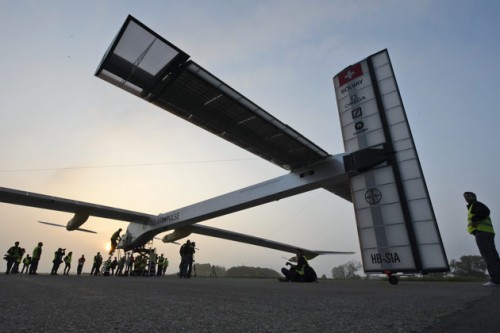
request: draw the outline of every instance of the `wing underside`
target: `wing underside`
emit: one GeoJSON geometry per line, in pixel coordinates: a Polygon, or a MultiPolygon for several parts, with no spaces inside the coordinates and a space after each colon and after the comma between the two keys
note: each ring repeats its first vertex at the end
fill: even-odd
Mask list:
{"type": "Polygon", "coordinates": [[[195,224],[187,228],[193,233],[224,239],[264,247],[286,252],[295,253],[297,249],[301,249],[309,260],[321,254],[353,254],[354,252],[327,251],[315,250],[311,250],[288,244],[278,242],[257,237],[235,232],[207,226],[198,224],[195,224]]]}
{"type": "Polygon", "coordinates": [[[306,138],[262,109],[194,62],[190,60],[188,55],[132,17],[129,16],[95,72],[97,76],[166,110],[287,170],[295,170],[325,159],[329,154],[306,138]]]}
{"type": "Polygon", "coordinates": [[[0,187],[0,202],[46,209],[71,213],[78,213],[83,211],[89,215],[105,218],[138,223],[145,223],[155,216],[147,214],[95,204],[78,201],[41,194],[0,187]]]}
{"type": "MultiPolygon", "coordinates": [[[[78,213],[84,210],[88,215],[128,222],[141,223],[146,224],[157,216],[148,214],[100,205],[29,192],[0,187],[0,202],[71,213],[78,213]]],[[[185,228],[192,233],[225,239],[292,253],[299,247],[266,239],[202,225],[195,224],[185,228]]],[[[352,254],[352,252],[322,251],[310,250],[302,248],[307,257],[311,259],[321,254],[352,254]]],[[[61,227],[65,226],[52,222],[38,221],[41,223],[61,227]]],[[[96,233],[95,232],[85,229],[79,228],[77,230],[96,233]]]]}

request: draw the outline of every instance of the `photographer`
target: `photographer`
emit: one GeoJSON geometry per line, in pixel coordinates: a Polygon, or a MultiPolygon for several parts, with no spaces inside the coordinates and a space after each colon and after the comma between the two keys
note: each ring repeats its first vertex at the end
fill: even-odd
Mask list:
{"type": "Polygon", "coordinates": [[[292,281],[293,282],[316,282],[317,278],[316,274],[313,268],[309,266],[308,262],[304,255],[303,251],[301,249],[297,249],[296,252],[297,266],[289,262],[285,263],[288,267],[289,265],[291,269],[283,268],[281,270],[285,277],[283,278],[279,278],[279,281],[284,282],[292,281]]]}
{"type": "Polygon", "coordinates": [[[14,265],[21,256],[21,248],[19,247],[19,243],[20,242],[16,241],[14,246],[10,247],[7,252],[7,253],[4,257],[4,258],[7,262],[7,267],[6,274],[13,273],[17,272],[12,269],[14,265]]]}
{"type": "Polygon", "coordinates": [[[51,275],[57,275],[57,272],[61,263],[63,262],[63,258],[65,254],[65,250],[67,249],[58,248],[58,250],[54,252],[53,267],[51,271],[51,275]]]}

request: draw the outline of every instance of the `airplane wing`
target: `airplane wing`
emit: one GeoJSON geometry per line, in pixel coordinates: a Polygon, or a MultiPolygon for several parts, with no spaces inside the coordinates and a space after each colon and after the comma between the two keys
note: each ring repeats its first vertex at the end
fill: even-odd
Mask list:
{"type": "Polygon", "coordinates": [[[96,76],[154,104],[161,108],[230,142],[287,170],[295,170],[325,159],[329,154],[299,133],[277,119],[194,62],[190,60],[188,55],[134,18],[129,16],[102,60],[96,72],[96,76]]]}
{"type": "MultiPolygon", "coordinates": [[[[0,187],[0,202],[59,211],[77,214],[83,210],[89,215],[99,217],[142,224],[148,224],[146,223],[157,216],[148,214],[100,205],[29,192],[0,187]]],[[[283,251],[294,253],[298,247],[261,238],[216,228],[194,224],[188,228],[190,232],[203,235],[241,242],[283,251]]],[[[301,248],[306,256],[311,259],[321,254],[351,254],[354,252],[318,251],[305,249],[301,248]]],[[[64,227],[65,226],[50,222],[38,221],[41,223],[56,226],[64,227]]],[[[78,228],[74,230],[90,232],[94,232],[86,229],[78,228]]]]}
{"type": "Polygon", "coordinates": [[[240,242],[287,252],[295,253],[297,249],[301,249],[303,252],[307,259],[312,259],[319,255],[326,254],[354,254],[354,252],[311,250],[287,244],[265,239],[231,231],[221,229],[198,224],[195,224],[187,228],[193,233],[225,239],[240,242]]]}
{"type": "Polygon", "coordinates": [[[0,202],[54,210],[63,212],[76,213],[84,211],[89,215],[116,220],[140,223],[145,223],[151,219],[154,215],[147,214],[95,204],[78,201],[41,194],[0,187],[0,202]]]}

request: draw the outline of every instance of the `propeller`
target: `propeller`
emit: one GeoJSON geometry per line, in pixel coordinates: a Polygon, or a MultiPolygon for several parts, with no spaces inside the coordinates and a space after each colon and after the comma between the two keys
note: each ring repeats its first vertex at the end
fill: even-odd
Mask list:
{"type": "MultiPolygon", "coordinates": [[[[181,244],[175,241],[172,241],[167,243],[173,243],[178,245],[182,245],[181,244]]],[[[163,239],[158,237],[154,237],[154,239],[159,240],[163,240],[163,239]]]]}
{"type": "MultiPolygon", "coordinates": [[[[52,226],[60,227],[65,228],[67,227],[64,225],[50,222],[42,221],[37,221],[40,223],[52,226]]],[[[77,228],[76,230],[84,232],[92,233],[97,234],[97,232],[90,230],[81,228],[77,228]]]]}

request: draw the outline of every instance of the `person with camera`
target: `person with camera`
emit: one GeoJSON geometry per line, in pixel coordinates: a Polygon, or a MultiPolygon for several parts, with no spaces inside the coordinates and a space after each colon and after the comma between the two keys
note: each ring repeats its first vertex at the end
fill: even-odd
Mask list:
{"type": "Polygon", "coordinates": [[[21,255],[21,249],[19,246],[19,241],[16,241],[14,245],[8,249],[7,253],[4,257],[4,258],[7,262],[7,267],[6,274],[14,273],[18,273],[13,268],[18,259],[21,255]]]}
{"type": "Polygon", "coordinates": [[[58,248],[58,250],[54,252],[53,266],[51,271],[51,275],[58,275],[57,272],[61,263],[63,262],[63,258],[65,254],[65,250],[67,249],[58,248]]]}
{"type": "Polygon", "coordinates": [[[295,265],[289,262],[286,263],[286,266],[290,266],[290,269],[284,268],[280,269],[285,277],[283,278],[279,278],[279,281],[284,282],[289,282],[287,281],[296,282],[317,282],[317,276],[313,268],[308,264],[307,260],[304,255],[303,251],[300,249],[296,249],[296,256],[297,264],[295,265]]]}

